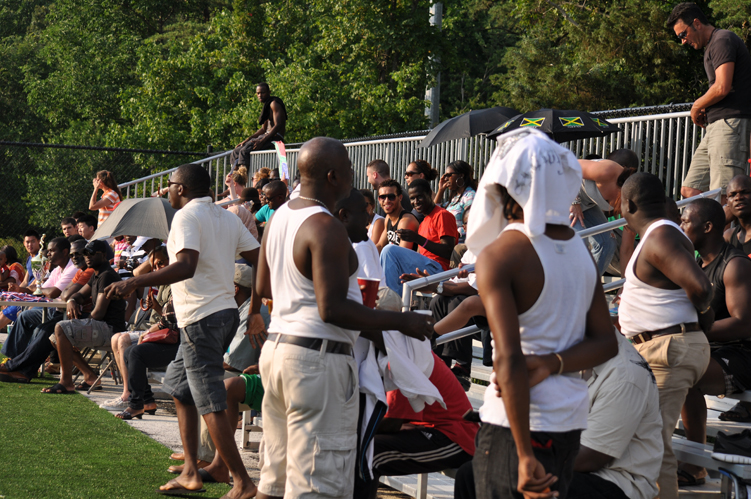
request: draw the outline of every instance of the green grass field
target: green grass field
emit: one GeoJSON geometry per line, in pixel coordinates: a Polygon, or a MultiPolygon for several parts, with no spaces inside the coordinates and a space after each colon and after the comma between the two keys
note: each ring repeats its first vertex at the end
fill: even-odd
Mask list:
{"type": "MultiPolygon", "coordinates": [[[[98,407],[83,395],[46,395],[40,393],[41,388],[56,383],[52,378],[36,379],[30,384],[0,383],[0,499],[30,498],[36,499],[67,498],[139,498],[162,497],[154,491],[174,476],[165,471],[173,462],[169,461],[170,450],[98,407]]],[[[205,484],[206,493],[195,497],[220,497],[229,490],[229,486],[222,484],[205,484]]]]}

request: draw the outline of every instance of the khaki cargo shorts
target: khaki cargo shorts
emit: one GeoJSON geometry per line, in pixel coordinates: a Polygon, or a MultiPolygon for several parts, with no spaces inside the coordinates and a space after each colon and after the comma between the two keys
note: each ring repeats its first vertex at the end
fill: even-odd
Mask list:
{"type": "Polygon", "coordinates": [[[751,119],[745,118],[731,118],[718,120],[706,126],[705,136],[693,156],[689,170],[681,185],[705,192],[719,188],[723,188],[723,195],[730,180],[735,176],[748,174],[749,144],[749,138],[751,131],[751,119]]]}

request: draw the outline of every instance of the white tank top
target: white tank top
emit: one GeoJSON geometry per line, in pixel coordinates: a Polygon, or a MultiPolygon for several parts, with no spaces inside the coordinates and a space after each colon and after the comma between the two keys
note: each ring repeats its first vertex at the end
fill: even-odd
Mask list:
{"type": "Polygon", "coordinates": [[[621,331],[626,337],[630,338],[644,331],[654,331],[682,323],[698,322],[698,313],[683,289],[667,290],[654,287],[641,281],[634,273],[634,266],[647,239],[654,229],[664,225],[668,225],[675,228],[682,235],[686,237],[678,225],[668,220],[662,219],[655,222],[647,229],[629,262],[626,268],[625,275],[626,281],[624,285],[619,308],[619,320],[621,331]]]}
{"type": "MultiPolygon", "coordinates": [[[[519,316],[521,346],[524,354],[546,354],[562,351],[579,342],[584,338],[587,314],[590,308],[598,275],[594,262],[581,238],[576,236],[564,241],[554,240],[544,235],[530,238],[523,224],[511,224],[503,230],[517,230],[527,235],[541,263],[544,274],[544,285],[539,298],[531,308],[519,316]]],[[[586,382],[579,377],[578,375],[553,375],[530,389],[530,431],[542,431],[563,432],[586,428],[589,403],[586,382]]],[[[502,399],[496,396],[494,387],[489,386],[485,393],[484,403],[480,410],[481,421],[501,426],[510,427],[502,399]]]]}
{"type": "Polygon", "coordinates": [[[374,228],[375,222],[379,219],[383,219],[385,218],[380,215],[376,213],[375,213],[370,225],[368,229],[368,237],[371,239],[374,228]]]}
{"type": "MultiPolygon", "coordinates": [[[[348,330],[323,322],[320,316],[315,295],[313,281],[303,276],[295,265],[292,251],[298,230],[310,216],[320,213],[332,214],[324,208],[317,206],[294,210],[286,203],[275,212],[273,219],[266,228],[266,256],[269,267],[273,302],[269,332],[279,333],[310,338],[319,338],[342,342],[353,346],[360,332],[348,330]]],[[[348,299],[362,303],[362,297],[357,280],[357,270],[349,278],[348,299]]]]}

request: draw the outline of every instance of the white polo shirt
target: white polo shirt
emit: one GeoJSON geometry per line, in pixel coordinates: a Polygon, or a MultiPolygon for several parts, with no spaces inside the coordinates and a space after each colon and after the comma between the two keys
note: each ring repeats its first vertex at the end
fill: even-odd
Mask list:
{"type": "Polygon", "coordinates": [[[172,284],[173,303],[179,327],[194,323],[218,311],[237,307],[234,298],[234,286],[233,282],[236,258],[239,253],[255,249],[260,246],[237,216],[215,205],[209,196],[192,200],[176,213],[173,219],[167,245],[170,261],[175,262],[178,253],[185,249],[198,251],[199,257],[195,273],[192,278],[172,284]]]}

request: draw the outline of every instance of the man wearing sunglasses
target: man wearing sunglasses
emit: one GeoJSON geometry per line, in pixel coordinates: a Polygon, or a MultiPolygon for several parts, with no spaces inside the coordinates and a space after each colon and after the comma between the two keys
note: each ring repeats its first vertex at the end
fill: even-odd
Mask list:
{"type": "Polygon", "coordinates": [[[376,245],[380,253],[384,247],[390,244],[401,246],[408,249],[416,249],[416,244],[412,242],[403,241],[399,238],[398,231],[405,229],[412,231],[417,231],[419,224],[417,220],[409,211],[404,209],[402,202],[404,196],[401,185],[392,178],[383,182],[378,189],[378,201],[385,214],[386,222],[386,230],[383,231],[380,241],[376,245]]]}
{"type": "Polygon", "coordinates": [[[704,66],[709,82],[709,90],[693,103],[690,116],[696,125],[706,129],[706,134],[693,156],[690,168],[682,184],[681,193],[684,198],[695,196],[702,192],[719,188],[724,190],[733,176],[746,174],[749,156],[749,136],[751,129],[751,57],[743,41],[731,31],[718,29],[711,25],[702,11],[695,3],[684,2],[675,6],[667,22],[683,44],[687,44],[696,50],[704,49],[704,66]]]}

